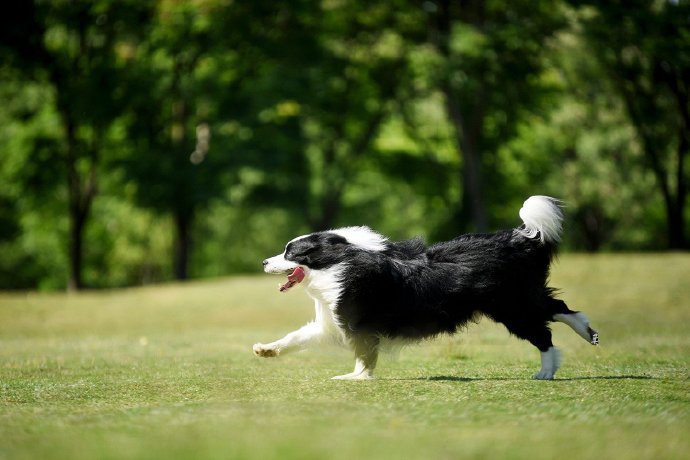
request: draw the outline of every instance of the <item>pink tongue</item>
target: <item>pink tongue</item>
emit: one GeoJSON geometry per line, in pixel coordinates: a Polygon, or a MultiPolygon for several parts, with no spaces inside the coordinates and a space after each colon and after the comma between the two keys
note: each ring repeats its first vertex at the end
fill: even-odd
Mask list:
{"type": "Polygon", "coordinates": [[[288,275],[288,282],[280,286],[280,292],[285,292],[291,288],[295,285],[299,283],[304,279],[305,275],[304,269],[300,267],[296,267],[292,273],[288,275]]]}

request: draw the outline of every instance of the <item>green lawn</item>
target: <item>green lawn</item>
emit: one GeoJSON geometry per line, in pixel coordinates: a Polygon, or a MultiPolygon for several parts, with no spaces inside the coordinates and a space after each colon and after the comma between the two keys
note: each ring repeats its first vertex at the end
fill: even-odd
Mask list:
{"type": "Polygon", "coordinates": [[[531,376],[539,367],[539,353],[530,345],[511,337],[500,327],[485,320],[454,337],[446,337],[403,350],[399,356],[382,355],[375,381],[330,381],[331,376],[351,371],[354,359],[343,350],[313,350],[276,359],[261,359],[252,355],[252,343],[273,340],[305,323],[312,313],[310,300],[298,287],[286,295],[277,293],[278,278],[262,276],[83,294],[0,294],[0,458],[22,459],[169,458],[329,458],[340,459],[369,458],[564,458],[631,459],[688,458],[690,447],[690,254],[585,256],[564,254],[554,267],[552,279],[571,308],[585,311],[601,335],[601,345],[593,348],[562,324],[554,325],[554,341],[563,353],[564,363],[555,381],[532,381],[531,376]]]}

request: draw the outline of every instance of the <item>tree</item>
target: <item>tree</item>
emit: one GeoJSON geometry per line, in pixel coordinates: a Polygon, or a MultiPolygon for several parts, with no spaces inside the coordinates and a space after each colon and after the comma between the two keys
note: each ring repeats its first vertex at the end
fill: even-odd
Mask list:
{"type": "Polygon", "coordinates": [[[250,141],[235,148],[245,152],[240,168],[252,167],[259,177],[247,199],[255,206],[274,206],[279,203],[299,214],[309,230],[321,230],[336,226],[343,215],[345,196],[349,186],[365,164],[365,157],[374,151],[374,143],[383,124],[393,111],[401,81],[405,78],[407,34],[420,32],[420,10],[411,9],[404,1],[378,5],[360,1],[334,3],[307,0],[263,9],[260,3],[225,23],[237,23],[242,35],[225,40],[242,56],[235,64],[239,66],[242,84],[236,87],[245,99],[225,97],[223,115],[239,123],[252,134],[250,141]]]}
{"type": "Polygon", "coordinates": [[[84,232],[89,219],[93,201],[98,191],[99,173],[109,129],[121,114],[122,73],[126,67],[126,57],[122,55],[123,48],[136,41],[138,26],[144,21],[148,12],[147,2],[102,0],[98,1],[52,2],[23,2],[21,8],[11,11],[18,16],[10,16],[9,27],[4,28],[3,49],[10,57],[12,63],[32,77],[48,83],[53,87],[61,134],[59,142],[41,167],[61,171],[67,191],[67,203],[70,226],[68,247],[70,265],[68,287],[75,290],[83,287],[82,274],[84,251],[84,232]]]}
{"type": "MultiPolygon", "coordinates": [[[[286,33],[303,34],[302,30],[291,26],[293,5],[277,6],[266,2],[227,3],[222,1],[212,1],[199,4],[164,2],[158,4],[155,22],[145,44],[136,56],[134,76],[129,85],[129,133],[135,144],[134,150],[121,161],[127,176],[137,184],[136,202],[163,215],[171,215],[174,225],[173,272],[177,279],[188,279],[194,229],[199,216],[215,200],[222,200],[233,182],[248,176],[256,178],[247,186],[246,203],[257,206],[273,202],[280,193],[304,192],[288,178],[304,176],[304,163],[284,156],[296,151],[300,136],[295,136],[294,105],[289,98],[290,76],[280,74],[281,47],[286,43],[286,33]]],[[[290,70],[297,75],[301,70],[296,67],[290,70]]],[[[298,54],[296,45],[291,53],[298,54]]],[[[306,200],[294,199],[298,204],[306,200]]]]}
{"type": "Polygon", "coordinates": [[[161,213],[171,213],[175,233],[173,253],[173,269],[176,279],[186,279],[188,275],[188,262],[191,243],[191,231],[200,203],[205,203],[210,195],[217,193],[217,177],[207,158],[211,143],[211,132],[208,122],[212,105],[205,104],[207,95],[204,91],[200,68],[208,54],[210,17],[215,13],[192,5],[160,2],[156,6],[153,21],[145,42],[134,52],[132,74],[127,86],[128,131],[134,147],[121,161],[128,178],[137,184],[136,198],[139,204],[161,213]]]}
{"type": "Polygon", "coordinates": [[[585,35],[591,47],[621,98],[646,158],[646,167],[653,172],[665,205],[669,248],[688,248],[685,214],[688,190],[688,171],[687,160],[690,149],[690,5],[686,2],[638,0],[633,1],[573,1],[576,6],[588,5],[594,7],[583,10],[581,17],[585,35]]]}
{"type": "Polygon", "coordinates": [[[318,178],[313,191],[315,196],[310,215],[311,228],[318,230],[333,228],[343,207],[343,197],[347,187],[360,167],[364,155],[373,151],[372,147],[382,125],[393,109],[391,103],[397,96],[406,63],[404,36],[405,30],[399,27],[400,11],[391,6],[385,7],[364,2],[325,12],[319,33],[322,50],[322,59],[314,69],[311,84],[313,97],[307,97],[305,126],[311,147],[320,154],[312,159],[313,177],[318,178]]]}
{"type": "Polygon", "coordinates": [[[545,84],[538,78],[544,67],[542,51],[546,41],[563,25],[563,18],[558,5],[545,1],[521,1],[507,2],[475,0],[456,2],[442,0],[435,3],[426,2],[425,6],[429,12],[429,37],[441,59],[437,84],[444,97],[447,114],[454,130],[458,150],[462,159],[462,170],[459,177],[462,191],[461,215],[457,217],[462,228],[467,221],[474,230],[485,232],[488,228],[487,199],[490,194],[491,178],[499,177],[491,172],[497,149],[513,136],[518,122],[522,115],[536,106],[545,84]]]}

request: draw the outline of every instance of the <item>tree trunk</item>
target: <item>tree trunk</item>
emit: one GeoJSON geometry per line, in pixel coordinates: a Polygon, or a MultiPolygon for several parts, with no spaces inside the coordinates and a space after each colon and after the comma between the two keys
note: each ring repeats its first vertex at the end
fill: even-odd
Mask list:
{"type": "Polygon", "coordinates": [[[68,183],[69,193],[69,267],[68,291],[74,291],[82,289],[84,286],[82,277],[84,253],[84,234],[91,210],[93,199],[96,193],[95,182],[95,171],[92,171],[92,175],[88,180],[86,186],[82,186],[82,182],[80,178],[76,173],[76,166],[68,154],[68,161],[69,179],[68,183]]]}
{"type": "Polygon", "coordinates": [[[319,205],[319,213],[317,217],[311,221],[311,227],[313,231],[324,231],[334,228],[336,220],[341,208],[341,202],[343,190],[341,188],[335,189],[331,188],[320,200],[319,205]]]}
{"type": "Polygon", "coordinates": [[[68,290],[73,291],[80,290],[83,286],[82,280],[83,244],[83,233],[85,221],[80,204],[81,199],[80,182],[76,165],[76,148],[75,127],[68,113],[63,113],[63,118],[66,146],[65,164],[67,173],[68,203],[69,229],[68,256],[69,254],[69,267],[68,290]]]}
{"type": "Polygon", "coordinates": [[[676,194],[675,199],[671,200],[667,204],[669,248],[673,249],[687,249],[688,246],[685,231],[685,217],[684,213],[687,195],[687,190],[685,172],[685,158],[690,148],[690,134],[685,130],[685,126],[690,127],[686,119],[686,123],[680,128],[679,139],[679,143],[677,149],[676,168],[676,194]]]}
{"type": "MultiPolygon", "coordinates": [[[[480,144],[484,119],[484,93],[480,88],[474,96],[474,109],[471,114],[464,113],[447,75],[443,80],[441,89],[444,95],[447,113],[454,128],[457,144],[463,163],[462,170],[459,175],[462,193],[462,209],[461,216],[468,216],[473,231],[484,232],[488,230],[488,218],[482,170],[482,154],[480,144]]],[[[451,15],[451,0],[442,0],[439,4],[437,47],[446,60],[450,63],[451,15]]],[[[481,26],[481,12],[482,4],[470,5],[470,9],[477,7],[479,12],[470,13],[473,17],[473,21],[477,26],[481,26]]],[[[465,222],[460,222],[459,227],[467,227],[465,222]]]]}
{"type": "MultiPolygon", "coordinates": [[[[616,54],[614,78],[618,85],[629,117],[641,142],[643,151],[654,174],[664,201],[666,216],[668,245],[669,249],[687,249],[688,244],[685,233],[685,205],[687,197],[687,188],[685,168],[685,160],[690,151],[690,114],[688,110],[688,94],[684,78],[672,72],[657,71],[664,78],[657,84],[666,84],[675,96],[680,122],[675,161],[664,161],[664,150],[669,147],[667,142],[659,142],[658,135],[649,126],[645,118],[650,116],[648,107],[654,107],[656,113],[662,112],[655,100],[655,94],[646,90],[640,78],[631,80],[625,72],[626,66],[621,49],[616,54]],[[669,179],[675,175],[675,184],[669,179]],[[647,104],[639,104],[639,99],[643,100],[647,104]]],[[[657,64],[657,69],[663,69],[663,65],[657,64]]]]}
{"type": "Polygon", "coordinates": [[[68,112],[63,112],[66,147],[66,154],[65,158],[67,174],[69,220],[69,241],[68,245],[69,263],[69,269],[68,290],[75,291],[84,288],[82,276],[84,245],[84,233],[91,209],[93,198],[97,192],[96,159],[96,153],[92,155],[91,170],[87,178],[82,179],[77,169],[77,142],[75,134],[76,127],[68,112]]]}
{"type": "Polygon", "coordinates": [[[471,221],[474,227],[474,231],[481,232],[487,232],[489,228],[483,177],[481,171],[481,156],[479,150],[472,150],[465,148],[463,151],[463,157],[465,164],[462,175],[463,179],[463,208],[470,210],[471,221]]]}
{"type": "MultiPolygon", "coordinates": [[[[673,217],[669,218],[669,244],[672,249],[688,249],[688,242],[686,236],[685,207],[688,189],[685,161],[690,152],[690,83],[687,78],[688,72],[686,71],[665,72],[667,82],[674,96],[681,122],[678,132],[679,139],[676,154],[676,197],[674,205],[673,217]]],[[[664,65],[659,67],[664,69],[664,65]]]]}
{"type": "Polygon", "coordinates": [[[633,123],[642,141],[643,150],[650,163],[663,198],[666,212],[668,247],[672,249],[687,249],[687,244],[685,233],[685,219],[684,215],[687,192],[684,169],[685,165],[685,156],[688,152],[688,143],[687,134],[681,131],[677,151],[675,176],[676,175],[675,191],[669,178],[670,172],[666,169],[662,160],[663,154],[659,151],[657,146],[651,139],[635,114],[631,112],[633,123]]]}
{"type": "Polygon", "coordinates": [[[69,251],[69,269],[68,290],[73,292],[83,288],[82,272],[83,262],[83,235],[86,221],[85,216],[81,214],[78,210],[70,209],[69,251]]]}
{"type": "Polygon", "coordinates": [[[488,231],[488,219],[484,189],[482,169],[481,151],[478,147],[479,131],[467,127],[461,110],[449,88],[444,87],[444,93],[447,111],[456,133],[456,142],[463,161],[463,166],[459,175],[462,193],[462,215],[468,216],[474,231],[483,232],[488,231]]]}
{"type": "Polygon", "coordinates": [[[193,216],[180,213],[176,213],[174,217],[175,227],[174,260],[174,275],[177,280],[187,280],[189,276],[188,271],[189,256],[191,248],[191,229],[193,221],[193,216]]]}
{"type": "Polygon", "coordinates": [[[673,206],[671,209],[667,209],[667,217],[669,248],[672,249],[686,249],[687,245],[685,235],[685,228],[682,209],[673,206]]]}

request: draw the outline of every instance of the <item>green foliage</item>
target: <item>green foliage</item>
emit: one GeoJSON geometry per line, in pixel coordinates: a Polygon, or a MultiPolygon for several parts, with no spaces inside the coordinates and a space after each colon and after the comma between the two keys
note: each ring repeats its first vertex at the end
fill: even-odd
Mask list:
{"type": "Polygon", "coordinates": [[[567,206],[566,246],[576,250],[656,249],[681,245],[687,236],[688,121],[688,44],[687,2],[505,1],[370,2],[351,0],[286,2],[58,1],[26,1],[0,19],[0,241],[0,288],[59,288],[67,286],[109,287],[258,270],[260,260],[279,251],[285,240],[306,232],[342,225],[369,225],[397,239],[420,235],[431,241],[452,237],[467,229],[496,229],[518,225],[517,209],[529,194],[548,194],[563,198],[567,206]]]}
{"type": "Polygon", "coordinates": [[[55,129],[56,117],[50,103],[53,98],[49,89],[43,85],[22,82],[18,73],[4,68],[0,76],[0,92],[5,104],[0,113],[0,142],[3,152],[0,157],[0,250],[3,256],[0,260],[0,288],[24,288],[33,287],[39,282],[46,287],[59,287],[66,281],[50,274],[64,271],[65,251],[60,245],[65,229],[61,214],[52,208],[64,205],[64,195],[50,193],[60,180],[60,168],[50,167],[60,133],[55,129]],[[44,228],[44,219],[52,220],[53,226],[49,229],[44,228]]]}
{"type": "Polygon", "coordinates": [[[438,56],[436,61],[439,65],[434,75],[434,85],[443,94],[446,111],[462,161],[462,169],[459,175],[462,191],[461,202],[455,206],[457,211],[449,216],[448,229],[440,235],[448,239],[460,229],[487,231],[490,223],[487,202],[503,202],[501,175],[496,173],[500,168],[496,160],[497,150],[514,136],[516,127],[525,115],[539,110],[543,98],[549,93],[549,84],[538,77],[544,67],[543,48],[548,39],[564,25],[562,8],[552,2],[494,2],[472,1],[461,4],[440,0],[438,7],[429,8],[430,16],[436,24],[431,41],[438,56]]]}
{"type": "Polygon", "coordinates": [[[604,249],[626,249],[661,246],[659,229],[663,224],[663,219],[648,210],[659,208],[662,204],[655,194],[653,174],[643,167],[644,159],[633,129],[628,122],[621,102],[615,95],[615,89],[610,81],[600,78],[602,71],[597,62],[591,60],[589,48],[579,35],[569,31],[559,35],[553,44],[549,57],[559,72],[547,76],[553,83],[561,88],[564,94],[558,98],[560,106],[545,117],[532,116],[518,128],[518,136],[500,150],[500,165],[505,177],[511,177],[509,192],[518,199],[507,202],[500,214],[508,223],[519,203],[519,190],[543,191],[563,199],[569,216],[568,243],[574,247],[592,251],[604,249]]]}
{"type": "Polygon", "coordinates": [[[653,173],[666,210],[668,246],[681,249],[688,247],[686,217],[687,197],[690,179],[690,169],[687,165],[690,154],[690,39],[690,4],[686,2],[658,2],[642,0],[633,3],[633,9],[628,2],[575,2],[593,6],[582,17],[583,34],[602,66],[602,73],[612,80],[625,108],[626,113],[637,136],[648,168],[653,173]]]}

